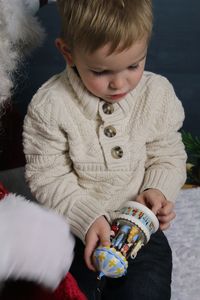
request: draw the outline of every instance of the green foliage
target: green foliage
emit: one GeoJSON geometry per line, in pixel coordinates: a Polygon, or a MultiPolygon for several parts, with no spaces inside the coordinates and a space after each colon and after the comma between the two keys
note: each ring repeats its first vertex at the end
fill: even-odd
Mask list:
{"type": "Polygon", "coordinates": [[[191,133],[187,133],[184,131],[182,131],[182,135],[183,143],[185,144],[186,150],[189,156],[194,156],[192,157],[200,158],[200,138],[196,136],[194,138],[191,133]]]}
{"type": "Polygon", "coordinates": [[[188,156],[187,165],[187,174],[188,178],[187,179],[187,183],[190,183],[200,185],[200,138],[196,136],[195,137],[190,133],[183,131],[182,132],[182,139],[185,146],[186,151],[188,156]]]}

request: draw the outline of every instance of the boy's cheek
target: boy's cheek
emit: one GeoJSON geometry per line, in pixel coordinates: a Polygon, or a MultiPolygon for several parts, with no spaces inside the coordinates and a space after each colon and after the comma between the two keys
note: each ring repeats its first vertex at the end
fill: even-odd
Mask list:
{"type": "Polygon", "coordinates": [[[101,93],[104,89],[104,84],[101,84],[103,83],[95,80],[90,80],[92,81],[88,81],[86,84],[86,86],[90,92],[94,93],[92,94],[101,93]]]}

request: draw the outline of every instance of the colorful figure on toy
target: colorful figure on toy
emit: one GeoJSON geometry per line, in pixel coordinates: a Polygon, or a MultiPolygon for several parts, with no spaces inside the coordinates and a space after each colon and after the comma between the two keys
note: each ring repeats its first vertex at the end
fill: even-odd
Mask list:
{"type": "Polygon", "coordinates": [[[99,279],[104,275],[108,277],[117,278],[122,276],[126,274],[128,266],[128,260],[130,256],[133,260],[142,246],[143,246],[149,241],[151,234],[155,233],[159,227],[159,223],[156,217],[152,211],[145,206],[137,202],[131,202],[127,203],[124,208],[122,208],[118,217],[113,223],[111,227],[111,245],[107,247],[103,247],[99,246],[94,252],[93,257],[94,264],[96,268],[99,272],[99,279]]]}
{"type": "Polygon", "coordinates": [[[122,225],[115,237],[112,239],[112,243],[113,247],[114,247],[119,250],[121,249],[124,243],[127,239],[127,237],[131,229],[131,227],[132,226],[124,224],[126,225],[122,225]]]}
{"type": "MultiPolygon", "coordinates": [[[[73,276],[68,272],[73,259],[74,240],[70,232],[70,228],[65,219],[54,212],[42,207],[35,203],[28,201],[22,196],[16,195],[8,192],[0,182],[0,288],[0,292],[4,292],[4,284],[8,279],[15,280],[23,280],[30,281],[35,283],[35,290],[32,292],[31,299],[43,300],[86,300],[86,298],[80,290],[73,276]],[[45,288],[45,291],[42,287],[48,288],[48,293],[45,288]]],[[[12,94],[15,87],[14,76],[15,73],[24,61],[25,56],[34,48],[41,44],[44,37],[44,30],[34,15],[40,7],[54,0],[0,0],[0,117],[3,113],[3,104],[11,99],[12,94]]],[[[9,296],[5,299],[12,299],[9,296]]],[[[0,295],[0,299],[5,297],[0,295]]],[[[15,298],[15,294],[11,295],[15,298]]],[[[30,299],[28,296],[26,300],[30,299]]]]}

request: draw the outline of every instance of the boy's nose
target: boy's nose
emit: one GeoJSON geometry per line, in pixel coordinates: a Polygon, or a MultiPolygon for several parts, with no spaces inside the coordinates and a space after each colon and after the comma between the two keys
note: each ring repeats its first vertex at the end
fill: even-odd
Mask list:
{"type": "Polygon", "coordinates": [[[112,78],[109,84],[109,88],[110,88],[114,90],[119,90],[123,88],[125,83],[125,81],[123,77],[116,76],[115,78],[114,76],[113,80],[112,78]]]}

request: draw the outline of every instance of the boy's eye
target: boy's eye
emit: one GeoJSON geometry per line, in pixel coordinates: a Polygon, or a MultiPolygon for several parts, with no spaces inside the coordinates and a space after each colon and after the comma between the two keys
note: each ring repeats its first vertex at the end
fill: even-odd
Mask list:
{"type": "Polygon", "coordinates": [[[104,70],[106,71],[95,71],[93,70],[91,71],[94,75],[99,76],[100,76],[108,74],[109,71],[104,70]]]}
{"type": "Polygon", "coordinates": [[[130,71],[131,70],[136,70],[139,66],[139,64],[135,65],[132,65],[128,67],[130,71]]]}

